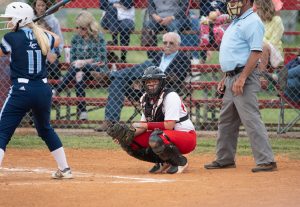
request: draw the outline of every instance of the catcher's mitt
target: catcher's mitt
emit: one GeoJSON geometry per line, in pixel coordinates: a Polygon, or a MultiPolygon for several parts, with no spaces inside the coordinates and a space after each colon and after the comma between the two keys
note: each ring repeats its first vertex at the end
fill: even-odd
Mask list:
{"type": "Polygon", "coordinates": [[[134,127],[130,126],[128,126],[125,124],[116,123],[107,129],[107,134],[112,137],[112,138],[117,140],[120,144],[122,148],[127,148],[132,142],[134,138],[135,132],[136,131],[134,127]]]}

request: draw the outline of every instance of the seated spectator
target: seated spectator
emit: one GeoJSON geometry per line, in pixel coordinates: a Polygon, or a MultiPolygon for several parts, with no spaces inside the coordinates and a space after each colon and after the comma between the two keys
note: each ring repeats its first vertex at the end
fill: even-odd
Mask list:
{"type": "Polygon", "coordinates": [[[300,63],[298,66],[291,68],[288,70],[287,83],[286,88],[284,92],[285,96],[295,103],[300,104],[300,63]]]}
{"type": "Polygon", "coordinates": [[[142,77],[143,85],[145,92],[140,101],[143,113],[140,121],[132,124],[134,132],[125,138],[120,136],[120,134],[124,134],[124,131],[129,131],[126,126],[117,123],[107,130],[107,134],[111,136],[115,141],[121,145],[122,149],[128,153],[131,156],[140,160],[149,162],[156,163],[149,171],[151,173],[161,173],[165,172],[169,174],[182,173],[188,166],[187,158],[183,154],[189,153],[195,149],[196,145],[196,133],[185,106],[177,93],[169,89],[165,86],[166,76],[158,67],[153,66],[146,69],[142,77]]]}
{"type": "MultiPolygon", "coordinates": [[[[54,48],[47,54],[47,56],[46,68],[48,75],[47,77],[50,79],[56,79],[56,80],[61,78],[61,72],[59,66],[60,51],[58,47],[54,48]]],[[[49,31],[51,31],[53,32],[47,23],[42,19],[37,22],[37,23],[39,26],[49,31]]]]}
{"type": "MultiPolygon", "coordinates": [[[[52,14],[41,19],[37,22],[37,24],[46,29],[56,34],[60,37],[60,42],[59,47],[53,49],[47,56],[47,61],[46,66],[48,74],[48,78],[53,79],[58,79],[61,77],[61,73],[59,67],[59,57],[60,57],[63,50],[64,42],[63,37],[58,19],[52,14]]],[[[33,10],[34,8],[34,13],[36,16],[40,16],[44,14],[47,9],[54,3],[48,0],[34,0],[32,4],[33,10]]]]}
{"type": "MultiPolygon", "coordinates": [[[[100,29],[98,24],[93,16],[90,12],[86,11],[81,11],[76,18],[76,25],[77,33],[72,37],[71,46],[70,56],[71,60],[71,66],[68,71],[63,78],[62,82],[58,85],[56,89],[53,91],[54,95],[61,92],[72,81],[76,81],[75,88],[77,97],[85,97],[85,86],[86,88],[85,80],[92,78],[93,70],[102,73],[107,73],[108,71],[106,64],[107,59],[106,44],[102,34],[100,33],[100,29]]],[[[80,101],[77,107],[77,111],[79,119],[84,120],[88,118],[87,114],[86,105],[86,101],[80,101]]]]}
{"type": "Polygon", "coordinates": [[[272,0],[255,0],[256,11],[258,15],[259,15],[265,26],[265,30],[264,41],[262,56],[260,60],[259,68],[261,71],[265,71],[269,67],[277,68],[283,61],[283,54],[282,41],[281,41],[284,32],[284,28],[281,17],[276,15],[276,11],[272,0]]]}
{"type": "MultiPolygon", "coordinates": [[[[45,21],[51,30],[49,31],[51,31],[59,36],[60,40],[59,49],[59,53],[61,54],[63,50],[64,43],[64,39],[61,31],[61,27],[57,18],[52,14],[53,15],[49,15],[38,21],[45,21]]],[[[50,0],[34,0],[32,6],[34,10],[34,14],[37,16],[40,16],[44,14],[46,10],[50,8],[51,7],[53,3],[52,4],[50,0]]]]}
{"type": "Polygon", "coordinates": [[[178,92],[180,92],[182,88],[184,81],[190,70],[191,65],[190,58],[185,52],[179,50],[181,39],[178,33],[170,32],[163,35],[163,52],[158,54],[153,60],[148,60],[141,64],[135,65],[134,67],[121,70],[113,72],[111,72],[110,77],[111,83],[109,87],[109,91],[108,100],[105,110],[105,121],[100,127],[95,129],[97,131],[106,131],[111,124],[120,120],[121,111],[124,103],[125,96],[128,96],[132,98],[138,99],[142,93],[132,93],[132,88],[130,87],[133,82],[134,81],[142,78],[144,70],[150,66],[159,66],[167,76],[167,86],[173,89],[178,92]]]}
{"type": "MultiPolygon", "coordinates": [[[[224,32],[228,26],[230,21],[229,15],[227,13],[226,1],[210,1],[204,0],[200,2],[200,41],[200,45],[203,46],[218,48],[220,44],[224,32]]],[[[202,64],[206,63],[210,59],[212,55],[212,51],[202,50],[200,53],[200,63],[202,64]]]]}
{"type": "MultiPolygon", "coordinates": [[[[190,28],[192,32],[188,32],[180,35],[182,41],[181,46],[192,46],[196,47],[199,46],[200,41],[199,36],[199,18],[194,12],[190,11],[189,17],[190,21],[190,28]]],[[[191,60],[192,64],[199,64],[199,51],[190,51],[191,55],[191,60]]]]}
{"type": "MultiPolygon", "coordinates": [[[[109,30],[112,34],[113,45],[118,45],[118,34],[120,37],[120,46],[128,46],[130,42],[130,32],[134,31],[135,25],[135,11],[134,4],[133,0],[99,0],[101,10],[104,10],[104,15],[101,20],[101,26],[105,29],[109,30]]],[[[126,61],[126,57],[127,51],[122,49],[121,54],[121,61],[125,63],[126,61]]]]}
{"type": "MultiPolygon", "coordinates": [[[[149,42],[149,44],[145,43],[141,43],[144,45],[151,46],[157,46],[157,39],[156,34],[161,31],[165,30],[169,32],[180,32],[184,30],[190,30],[190,21],[188,17],[189,0],[170,0],[166,1],[156,0],[149,0],[148,12],[150,16],[150,19],[144,23],[144,27],[148,32],[148,38],[144,40],[149,42]]],[[[157,52],[148,52],[148,58],[154,58],[157,52]]]]}
{"type": "MultiPolygon", "coordinates": [[[[116,63],[120,62],[119,58],[115,52],[110,50],[111,51],[107,51],[107,62],[110,63],[116,63]]],[[[112,46],[114,45],[112,41],[107,41],[107,46],[112,46]]]]}
{"type": "Polygon", "coordinates": [[[267,79],[273,82],[273,84],[279,84],[280,88],[280,89],[284,91],[284,95],[291,101],[295,103],[300,104],[300,56],[299,56],[287,63],[282,71],[281,69],[278,74],[273,74],[271,79],[270,76],[267,76],[267,79]]]}
{"type": "Polygon", "coordinates": [[[223,14],[226,14],[227,12],[227,3],[226,5],[227,0],[213,0],[215,1],[207,0],[201,0],[199,4],[200,10],[199,15],[200,13],[200,19],[204,18],[202,17],[207,17],[211,11],[217,11],[223,14]]]}

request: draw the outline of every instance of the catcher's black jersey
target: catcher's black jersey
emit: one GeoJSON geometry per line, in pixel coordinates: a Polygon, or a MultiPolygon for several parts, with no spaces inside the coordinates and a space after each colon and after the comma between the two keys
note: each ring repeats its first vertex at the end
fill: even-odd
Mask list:
{"type": "MultiPolygon", "coordinates": [[[[11,79],[22,78],[33,80],[39,80],[47,77],[47,72],[45,66],[46,56],[43,55],[40,47],[37,42],[32,30],[26,27],[22,28],[15,32],[10,32],[5,35],[2,40],[0,46],[4,54],[11,53],[11,61],[10,65],[11,71],[11,79]]],[[[53,48],[54,42],[54,37],[47,33],[46,34],[49,40],[51,49],[53,48]]]]}

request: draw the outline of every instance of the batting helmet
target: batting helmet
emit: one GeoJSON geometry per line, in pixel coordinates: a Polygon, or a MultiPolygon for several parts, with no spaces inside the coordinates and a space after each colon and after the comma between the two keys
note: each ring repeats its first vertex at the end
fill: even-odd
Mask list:
{"type": "Polygon", "coordinates": [[[24,26],[29,23],[33,22],[34,14],[34,12],[31,6],[25,3],[21,2],[15,2],[8,4],[5,11],[5,14],[1,14],[0,17],[5,18],[11,18],[11,20],[6,22],[7,24],[7,26],[5,29],[12,29],[16,27],[20,27],[24,26]],[[11,25],[13,27],[9,28],[8,27],[11,23],[11,25]]]}

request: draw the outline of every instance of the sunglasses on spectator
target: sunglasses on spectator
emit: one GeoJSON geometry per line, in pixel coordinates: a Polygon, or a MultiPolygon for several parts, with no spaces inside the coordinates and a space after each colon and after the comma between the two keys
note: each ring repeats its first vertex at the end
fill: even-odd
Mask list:
{"type": "Polygon", "coordinates": [[[164,45],[168,45],[168,44],[172,46],[176,44],[174,43],[176,42],[164,41],[163,42],[164,45]]]}
{"type": "Polygon", "coordinates": [[[77,25],[76,29],[79,29],[85,31],[88,29],[84,27],[78,27],[77,25]]]}

